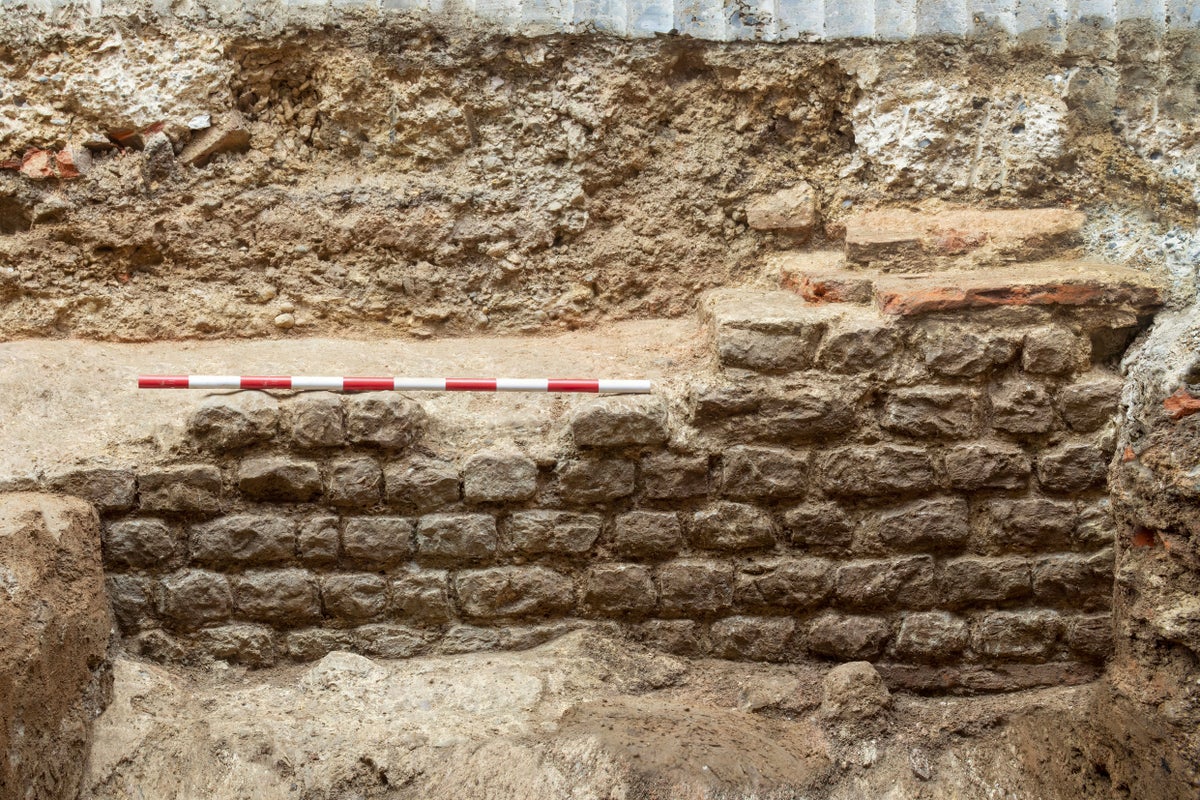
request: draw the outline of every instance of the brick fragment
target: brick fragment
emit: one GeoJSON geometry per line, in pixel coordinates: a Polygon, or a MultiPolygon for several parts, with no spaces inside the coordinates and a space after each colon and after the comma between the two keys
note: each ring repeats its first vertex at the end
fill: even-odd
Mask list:
{"type": "Polygon", "coordinates": [[[807,640],[809,650],[816,654],[842,660],[869,660],[877,657],[881,654],[891,635],[890,627],[885,620],[870,616],[849,615],[833,612],[819,615],[809,626],[807,640]]]}
{"type": "Polygon", "coordinates": [[[991,422],[996,429],[1016,434],[1033,434],[1046,433],[1055,427],[1055,417],[1048,393],[1042,385],[1019,378],[1013,378],[995,387],[991,395],[991,422]]]}
{"type": "Polygon", "coordinates": [[[879,514],[875,523],[875,535],[886,550],[914,550],[937,551],[958,549],[964,545],[970,533],[968,517],[969,513],[966,499],[961,497],[940,497],[920,499],[885,511],[879,514]]]}
{"type": "Polygon", "coordinates": [[[619,515],[614,521],[611,545],[615,553],[624,557],[647,558],[658,558],[671,557],[683,547],[682,527],[675,512],[639,511],[619,515]]]}
{"type": "Polygon", "coordinates": [[[917,387],[895,390],[886,398],[880,423],[886,430],[922,438],[963,438],[974,435],[977,400],[975,393],[969,390],[941,387],[917,387]]]}
{"type": "Polygon", "coordinates": [[[232,624],[199,630],[192,638],[191,647],[214,659],[260,668],[271,666],[279,660],[281,649],[277,634],[268,626],[249,624],[232,624]]]}
{"type": "Polygon", "coordinates": [[[1026,598],[1031,595],[1031,574],[1029,561],[1023,558],[1013,557],[994,558],[969,556],[943,562],[939,571],[939,592],[946,606],[953,608],[972,607],[1026,598]]]}
{"type": "Polygon", "coordinates": [[[449,574],[443,570],[420,570],[403,572],[393,576],[391,583],[391,599],[393,615],[399,619],[420,624],[441,624],[453,619],[454,611],[449,594],[449,574]]]}
{"type": "Polygon", "coordinates": [[[389,504],[420,512],[432,510],[455,503],[459,500],[461,493],[459,470],[449,461],[421,456],[415,456],[390,464],[386,469],[384,478],[386,499],[389,504]]]}
{"type": "Polygon", "coordinates": [[[489,569],[458,572],[454,582],[462,613],[468,617],[480,619],[508,618],[555,614],[569,611],[574,606],[574,592],[571,580],[558,572],[542,567],[497,567],[489,569]]]}
{"type": "Polygon", "coordinates": [[[796,626],[795,620],[789,617],[764,617],[734,616],[719,620],[712,625],[713,655],[723,658],[757,661],[784,661],[789,658],[792,648],[792,641],[796,626]]]}
{"type": "Polygon", "coordinates": [[[1082,379],[1061,389],[1058,394],[1057,407],[1063,419],[1072,430],[1079,432],[1091,432],[1110,422],[1115,416],[1119,409],[1123,385],[1122,381],[1118,376],[1101,373],[1086,376],[1082,379]]]}
{"type": "Polygon", "coordinates": [[[549,553],[560,554],[583,554],[589,551],[599,536],[603,519],[598,515],[549,510],[533,510],[513,513],[507,522],[506,531],[509,544],[514,552],[532,555],[549,553]]]}
{"type": "Polygon", "coordinates": [[[819,607],[831,594],[835,573],[833,562],[819,558],[778,558],[752,562],[743,566],[737,574],[734,590],[734,600],[737,608],[746,610],[783,608],[801,610],[819,607]]]}
{"type": "Polygon", "coordinates": [[[346,440],[345,415],[342,400],[339,396],[329,393],[306,393],[292,399],[285,408],[285,426],[295,444],[302,448],[342,447],[346,440]]]}
{"type": "Polygon", "coordinates": [[[337,574],[324,576],[321,581],[321,594],[325,612],[336,620],[345,623],[358,623],[380,619],[386,614],[388,607],[388,582],[383,576],[370,573],[361,574],[337,574]]]}
{"type": "Polygon", "coordinates": [[[856,496],[871,497],[927,491],[937,485],[930,456],[924,449],[898,445],[884,444],[868,446],[855,446],[839,448],[825,455],[820,473],[826,491],[836,496],[856,496]]]}
{"type": "Polygon", "coordinates": [[[168,523],[160,519],[142,518],[116,521],[107,525],[103,532],[102,545],[105,566],[109,568],[118,567],[127,567],[168,570],[181,566],[187,554],[183,539],[168,523]]]}
{"type": "Polygon", "coordinates": [[[512,502],[523,500],[532,496],[537,488],[537,466],[533,460],[514,448],[501,448],[482,451],[468,458],[464,466],[463,496],[466,501],[471,503],[512,502]]]}
{"type": "Polygon", "coordinates": [[[928,608],[938,605],[933,559],[927,555],[887,560],[864,560],[847,562],[837,569],[835,584],[835,596],[840,606],[858,609],[883,609],[895,607],[914,608],[928,608]]]}
{"type": "Polygon", "coordinates": [[[969,644],[969,628],[966,620],[945,612],[936,611],[907,614],[904,618],[893,645],[896,655],[901,658],[926,663],[937,663],[955,660],[969,644]]]}
{"type": "Polygon", "coordinates": [[[309,624],[321,618],[321,609],[318,585],[311,573],[301,569],[282,569],[278,570],[253,570],[231,578],[234,606],[237,614],[245,619],[279,625],[296,626],[309,624]]]}
{"type": "Polygon", "coordinates": [[[216,451],[224,451],[244,447],[267,440],[275,434],[279,418],[279,407],[276,399],[262,392],[249,391],[223,395],[215,395],[205,398],[192,413],[188,421],[188,433],[203,446],[216,451]]]}
{"type": "Polygon", "coordinates": [[[985,614],[975,624],[972,636],[972,646],[975,651],[988,657],[1021,661],[1044,661],[1052,653],[1063,626],[1059,614],[1046,610],[1029,611],[998,611],[985,614]]]}
{"type": "Polygon", "coordinates": [[[477,563],[489,560],[495,556],[500,545],[495,518],[488,514],[434,514],[421,517],[417,526],[416,539],[417,557],[421,562],[435,564],[454,564],[477,563]]]}
{"type": "Polygon", "coordinates": [[[851,545],[854,528],[844,510],[837,503],[825,502],[807,504],[788,510],[784,516],[784,528],[793,544],[813,549],[848,549],[851,545]]]}
{"type": "Polygon", "coordinates": [[[1104,484],[1108,470],[1108,458],[1101,448],[1090,442],[1068,442],[1043,451],[1038,455],[1037,472],[1039,482],[1047,491],[1078,492],[1104,484]]]}
{"type": "Polygon", "coordinates": [[[138,478],[140,505],[144,511],[206,514],[218,512],[221,506],[222,482],[220,470],[214,466],[206,464],[197,464],[153,468],[140,472],[138,478]]]}
{"type": "Polygon", "coordinates": [[[134,473],[130,470],[115,468],[93,467],[85,467],[55,474],[47,478],[47,485],[56,491],[82,498],[95,506],[101,514],[130,510],[136,502],[136,481],[134,473]]]}
{"type": "Polygon", "coordinates": [[[642,478],[644,494],[649,499],[681,499],[702,496],[708,493],[708,457],[704,455],[677,455],[669,453],[654,453],[642,458],[640,471],[642,478]]]}
{"type": "Polygon", "coordinates": [[[1020,446],[994,441],[981,442],[956,445],[946,451],[944,462],[946,474],[952,488],[974,490],[987,488],[1000,489],[1016,489],[1026,486],[1031,470],[1030,459],[1020,446]]]}
{"type": "Polygon", "coordinates": [[[697,547],[716,550],[738,550],[773,547],[775,543],[775,526],[770,515],[754,506],[739,503],[721,502],[694,513],[691,526],[692,539],[697,547]]]}
{"type": "Polygon", "coordinates": [[[650,571],[642,566],[631,564],[603,564],[593,566],[587,573],[584,583],[583,606],[589,613],[601,615],[644,615],[652,612],[656,604],[656,592],[650,571]]]}
{"type": "Polygon", "coordinates": [[[1067,327],[1060,325],[1046,325],[1031,330],[1025,336],[1022,353],[1022,368],[1027,372],[1041,374],[1061,375],[1086,370],[1090,364],[1091,348],[1089,340],[1067,327]]]}
{"type": "Polygon", "coordinates": [[[738,499],[795,497],[805,493],[809,468],[809,458],[806,452],[782,448],[739,445],[726,449],[722,456],[721,489],[724,495],[738,499]]]}
{"type": "Polygon", "coordinates": [[[159,582],[156,598],[157,611],[176,627],[187,630],[227,619],[231,611],[232,603],[230,588],[225,576],[218,573],[195,569],[187,569],[167,576],[159,582]]]}
{"type": "Polygon", "coordinates": [[[190,527],[189,532],[189,550],[194,561],[219,566],[232,562],[249,565],[279,563],[292,559],[296,548],[296,526],[292,520],[282,517],[241,514],[225,517],[190,527]]]}
{"type": "Polygon", "coordinates": [[[343,525],[341,547],[342,557],[347,563],[367,569],[384,569],[398,564],[412,555],[415,524],[411,519],[388,516],[373,517],[355,517],[346,519],[343,525]]]}
{"type": "Polygon", "coordinates": [[[383,484],[383,474],[377,462],[372,458],[364,456],[351,456],[336,460],[329,466],[328,475],[327,501],[332,505],[345,508],[362,508],[374,506],[380,503],[383,484]]]}
{"type": "Polygon", "coordinates": [[[670,616],[681,616],[711,614],[730,607],[732,600],[734,569],[732,565],[718,561],[687,559],[666,563],[659,569],[658,580],[661,613],[670,616]]]}
{"type": "Polygon", "coordinates": [[[578,406],[571,413],[569,423],[575,444],[580,447],[615,447],[659,445],[668,439],[667,412],[665,404],[659,396],[623,396],[598,399],[578,406]]]}
{"type": "Polygon", "coordinates": [[[842,268],[843,258],[841,251],[829,250],[825,251],[787,251],[768,256],[768,264],[778,270],[780,287],[795,293],[810,303],[836,303],[865,304],[871,302],[874,296],[874,285],[871,275],[860,270],[842,268]]]}
{"type": "Polygon", "coordinates": [[[348,437],[351,442],[373,445],[386,449],[397,450],[407,447],[421,435],[426,419],[425,412],[419,404],[392,392],[378,392],[350,395],[346,400],[346,424],[348,437]]]}
{"type": "Polygon", "coordinates": [[[315,463],[295,459],[289,456],[266,456],[246,459],[241,462],[238,473],[238,485],[242,493],[254,499],[281,502],[304,502],[312,499],[321,493],[322,488],[319,469],[315,463]]]}

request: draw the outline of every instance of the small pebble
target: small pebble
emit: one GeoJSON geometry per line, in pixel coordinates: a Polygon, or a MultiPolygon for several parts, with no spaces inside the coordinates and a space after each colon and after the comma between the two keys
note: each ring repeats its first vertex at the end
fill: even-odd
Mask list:
{"type": "Polygon", "coordinates": [[[295,324],[295,319],[292,313],[281,313],[274,318],[274,323],[277,327],[285,330],[293,328],[295,324]]]}
{"type": "Polygon", "coordinates": [[[290,314],[295,311],[295,307],[293,303],[288,301],[284,301],[279,304],[279,311],[284,314],[290,314]]]}

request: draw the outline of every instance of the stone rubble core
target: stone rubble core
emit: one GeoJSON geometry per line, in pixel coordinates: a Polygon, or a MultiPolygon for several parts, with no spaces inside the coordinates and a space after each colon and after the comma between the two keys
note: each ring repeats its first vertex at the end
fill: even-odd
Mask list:
{"type": "Polygon", "coordinates": [[[561,441],[499,445],[469,453],[438,453],[425,439],[432,420],[419,403],[399,394],[220,395],[205,399],[190,416],[191,444],[166,464],[61,477],[61,488],[89,496],[104,515],[104,557],[116,615],[129,646],[150,657],[179,661],[208,656],[260,666],[348,649],[383,657],[527,647],[578,626],[614,626],[637,640],[680,654],[766,661],[872,661],[890,686],[926,691],[998,691],[1092,680],[1110,651],[1114,532],[1104,488],[1123,382],[1113,366],[1162,299],[1144,275],[1112,266],[1065,262],[903,275],[847,265],[832,253],[783,257],[779,290],[723,289],[706,294],[699,313],[711,354],[710,366],[660,396],[600,398],[572,409],[561,441]],[[956,302],[925,302],[953,286],[972,287],[956,302]]]}

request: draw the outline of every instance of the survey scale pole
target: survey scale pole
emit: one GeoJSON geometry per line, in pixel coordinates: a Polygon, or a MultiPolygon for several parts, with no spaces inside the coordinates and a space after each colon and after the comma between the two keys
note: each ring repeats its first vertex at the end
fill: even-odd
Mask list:
{"type": "Polygon", "coordinates": [[[341,392],[387,391],[468,392],[530,392],[624,394],[652,394],[652,385],[650,380],[527,378],[442,378],[386,377],[182,375],[140,375],[138,379],[138,389],[268,389],[319,390],[341,392]]]}

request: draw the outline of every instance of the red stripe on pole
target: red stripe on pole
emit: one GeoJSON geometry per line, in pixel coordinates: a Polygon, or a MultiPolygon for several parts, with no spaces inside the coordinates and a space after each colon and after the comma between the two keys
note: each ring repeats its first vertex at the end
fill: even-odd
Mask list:
{"type": "Polygon", "coordinates": [[[292,381],[291,377],[283,376],[243,376],[240,380],[240,387],[243,389],[290,389],[292,385],[292,381]]]}
{"type": "Polygon", "coordinates": [[[446,391],[497,391],[497,381],[494,379],[473,379],[447,378],[445,382],[445,387],[446,391]]]}
{"type": "Polygon", "coordinates": [[[393,378],[357,377],[346,377],[343,381],[343,389],[346,391],[368,391],[393,390],[395,386],[393,378]]]}
{"type": "Polygon", "coordinates": [[[582,392],[599,393],[599,380],[577,379],[548,379],[548,392],[582,392]]]}
{"type": "Polygon", "coordinates": [[[189,381],[188,376],[179,376],[161,375],[147,376],[143,375],[138,377],[138,388],[143,388],[154,389],[159,388],[163,389],[168,388],[189,388],[189,381]]]}

